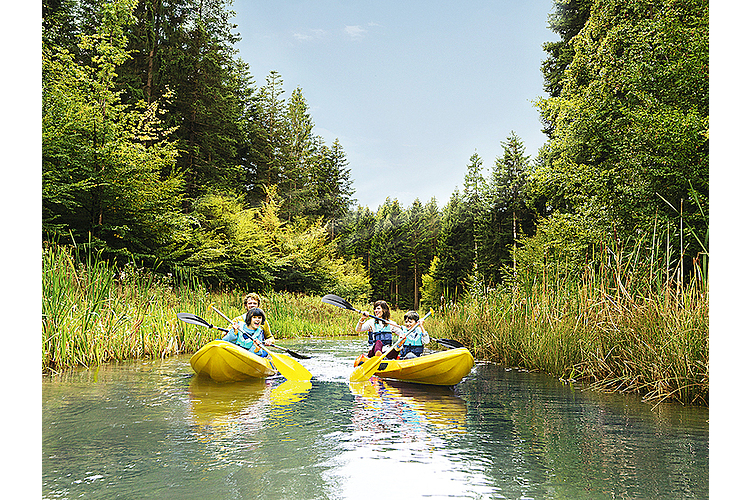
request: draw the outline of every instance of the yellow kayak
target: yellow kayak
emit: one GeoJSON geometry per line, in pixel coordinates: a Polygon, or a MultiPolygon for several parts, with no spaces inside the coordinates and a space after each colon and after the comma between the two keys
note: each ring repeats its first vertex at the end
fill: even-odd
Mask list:
{"type": "Polygon", "coordinates": [[[474,364],[474,359],[467,348],[456,348],[429,354],[414,358],[393,360],[384,358],[374,375],[386,379],[391,379],[415,383],[448,386],[457,384],[470,372],[474,364]]]}
{"type": "Polygon", "coordinates": [[[269,358],[260,357],[237,345],[223,340],[214,340],[205,345],[191,357],[190,363],[194,371],[199,375],[205,375],[216,381],[221,382],[239,381],[251,378],[263,378],[277,374],[269,358]]]}

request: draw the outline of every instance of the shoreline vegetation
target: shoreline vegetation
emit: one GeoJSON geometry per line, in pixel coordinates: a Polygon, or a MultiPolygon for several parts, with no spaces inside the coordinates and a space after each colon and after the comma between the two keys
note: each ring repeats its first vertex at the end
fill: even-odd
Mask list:
{"type": "MultiPolygon", "coordinates": [[[[464,343],[477,359],[495,362],[508,367],[545,372],[567,383],[582,382],[596,390],[640,393],[644,401],[655,404],[668,400],[694,405],[709,405],[708,285],[698,272],[689,283],[681,284],[677,274],[659,278],[646,266],[645,270],[614,251],[606,266],[587,269],[582,280],[546,275],[531,287],[478,291],[457,304],[441,307],[430,321],[430,333],[433,338],[449,337],[464,343]]],[[[188,325],[176,319],[176,312],[191,312],[223,328],[225,321],[209,310],[211,302],[231,318],[241,312],[241,296],[248,291],[209,290],[195,279],[159,275],[130,264],[119,270],[92,252],[84,252],[75,247],[45,244],[43,248],[42,297],[42,372],[48,374],[120,360],[189,354],[220,335],[220,331],[188,325]]],[[[309,337],[352,336],[355,316],[321,303],[320,297],[280,292],[262,293],[263,304],[277,339],[309,337]]],[[[358,308],[367,309],[368,304],[355,304],[358,308]]],[[[404,312],[394,311],[396,319],[404,312]]]]}

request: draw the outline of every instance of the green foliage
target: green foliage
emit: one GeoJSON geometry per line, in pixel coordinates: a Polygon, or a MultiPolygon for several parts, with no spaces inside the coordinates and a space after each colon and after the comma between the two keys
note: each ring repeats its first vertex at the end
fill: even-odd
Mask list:
{"type": "Polygon", "coordinates": [[[179,264],[178,269],[182,272],[191,268],[193,275],[213,284],[244,283],[252,289],[264,290],[274,274],[272,254],[267,248],[266,242],[268,235],[263,224],[259,223],[261,216],[259,209],[246,210],[237,198],[224,195],[209,194],[197,199],[193,207],[192,216],[199,229],[194,231],[190,239],[193,248],[179,264]]]}
{"type": "Polygon", "coordinates": [[[561,36],[561,40],[554,42],[545,42],[542,47],[549,55],[541,67],[545,82],[544,89],[552,98],[560,95],[565,77],[565,71],[572,61],[575,52],[571,41],[581,31],[589,17],[593,0],[553,0],[555,10],[549,17],[548,28],[561,36]]]}
{"type": "Polygon", "coordinates": [[[113,0],[102,3],[88,0],[43,4],[43,231],[47,237],[62,242],[91,240],[108,258],[133,259],[152,268],[176,272],[183,279],[201,279],[210,284],[241,284],[256,289],[287,288],[314,292],[328,286],[340,286],[360,294],[370,286],[355,263],[337,263],[332,251],[336,228],[334,220],[348,211],[352,191],[345,151],[337,140],[330,149],[312,132],[313,122],[300,87],[283,103],[280,75],[272,71],[268,86],[256,92],[247,65],[237,57],[233,44],[239,39],[228,20],[232,14],[225,0],[113,0]],[[273,190],[273,203],[267,206],[266,195],[273,190]],[[305,248],[317,251],[305,256],[305,248]]]}
{"type": "Polygon", "coordinates": [[[523,288],[525,294],[530,294],[538,280],[548,281],[554,285],[561,279],[572,280],[579,276],[581,271],[592,258],[595,244],[603,239],[604,234],[597,231],[596,221],[588,220],[581,214],[564,214],[559,212],[539,222],[536,234],[532,237],[525,236],[520,239],[516,255],[517,263],[515,276],[509,278],[523,288]]]}
{"type": "MultiPolygon", "coordinates": [[[[565,212],[581,214],[585,220],[600,221],[597,230],[615,230],[620,238],[648,231],[655,217],[678,227],[680,218],[702,236],[707,232],[707,212],[699,208],[708,201],[708,8],[705,2],[619,0],[595,3],[585,26],[572,41],[575,54],[567,69],[559,96],[540,100],[539,107],[544,118],[554,125],[554,130],[534,174],[532,191],[555,209],[565,212]],[[677,211],[666,210],[668,205],[681,208],[677,211]]],[[[702,242],[692,239],[678,252],[697,253],[702,242]]]]}
{"type": "Polygon", "coordinates": [[[420,287],[420,291],[423,301],[423,305],[426,307],[432,307],[436,309],[442,305],[441,299],[442,295],[442,291],[438,281],[433,277],[436,275],[439,262],[439,256],[434,256],[427,271],[422,277],[422,286],[420,287]]]}
{"type": "Polygon", "coordinates": [[[293,292],[322,293],[333,288],[347,292],[347,296],[358,296],[369,293],[369,282],[363,267],[356,261],[348,262],[336,257],[335,244],[330,241],[326,229],[321,220],[298,219],[291,223],[281,220],[275,187],[269,190],[267,200],[261,207],[246,209],[238,198],[215,194],[205,195],[196,201],[193,213],[194,221],[200,230],[194,230],[193,241],[195,246],[179,264],[179,273],[188,273],[215,285],[240,285],[256,291],[283,290],[293,292]]]}
{"type": "Polygon", "coordinates": [[[183,180],[173,169],[177,153],[174,143],[168,140],[169,131],[162,126],[160,103],[127,105],[119,102],[119,92],[114,88],[115,68],[127,59],[125,29],[131,21],[132,2],[114,2],[103,7],[101,25],[95,34],[82,36],[78,49],[90,55],[92,65],[80,63],[68,50],[45,47],[43,52],[42,141],[43,146],[42,171],[43,231],[56,238],[86,239],[91,233],[97,245],[115,255],[126,249],[132,254],[152,262],[170,255],[174,235],[183,223],[179,208],[183,180]]]}

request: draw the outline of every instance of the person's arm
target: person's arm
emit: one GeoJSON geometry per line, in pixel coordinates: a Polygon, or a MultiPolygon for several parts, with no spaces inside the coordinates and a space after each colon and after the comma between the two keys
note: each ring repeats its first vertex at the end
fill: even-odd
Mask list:
{"type": "Polygon", "coordinates": [[[369,331],[371,329],[370,324],[373,320],[368,320],[368,314],[363,314],[358,321],[357,325],[355,327],[354,331],[358,333],[369,331]]]}
{"type": "Polygon", "coordinates": [[[422,332],[422,343],[425,347],[430,341],[430,338],[428,332],[422,327],[421,326],[422,332]]]}
{"type": "Polygon", "coordinates": [[[275,344],[275,337],[274,339],[272,332],[271,334],[270,326],[267,320],[266,320],[264,324],[262,326],[264,337],[264,343],[267,345],[271,345],[275,344]]]}

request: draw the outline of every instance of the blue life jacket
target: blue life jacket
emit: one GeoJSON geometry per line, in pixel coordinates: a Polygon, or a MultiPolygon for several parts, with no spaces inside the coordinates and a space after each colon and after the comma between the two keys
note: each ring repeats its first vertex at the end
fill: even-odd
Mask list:
{"type": "MultiPolygon", "coordinates": [[[[424,332],[421,327],[417,326],[412,332],[408,334],[404,343],[404,346],[423,346],[423,341],[422,337],[424,332]]],[[[405,332],[407,327],[404,327],[405,332]]]]}
{"type": "Polygon", "coordinates": [[[240,327],[237,334],[236,344],[248,350],[261,357],[268,357],[268,352],[255,344],[253,341],[254,338],[258,343],[263,344],[264,336],[263,328],[261,327],[255,330],[250,329],[244,322],[240,322],[240,327]]]}
{"type": "Polygon", "coordinates": [[[368,345],[372,346],[378,339],[385,345],[391,345],[392,341],[391,326],[388,324],[382,323],[379,321],[375,320],[374,329],[368,332],[368,345]]]}

